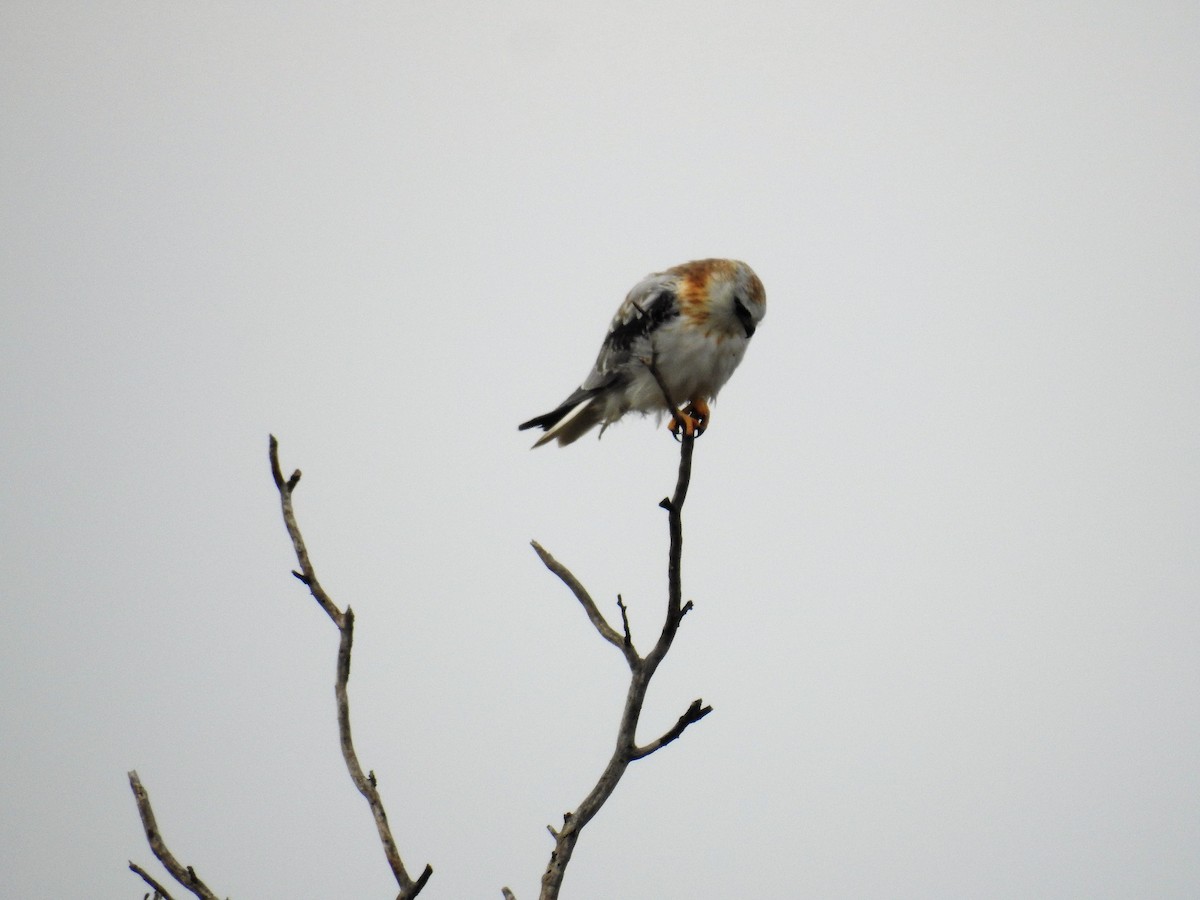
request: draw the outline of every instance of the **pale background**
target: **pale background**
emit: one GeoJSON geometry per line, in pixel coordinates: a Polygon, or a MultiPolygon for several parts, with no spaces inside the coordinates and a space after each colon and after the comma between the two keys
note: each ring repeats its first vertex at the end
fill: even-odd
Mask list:
{"type": "Polygon", "coordinates": [[[575,570],[610,613],[623,592],[644,648],[662,621],[666,520],[655,504],[673,485],[676,447],[650,420],[622,423],[601,440],[530,452],[515,423],[550,408],[583,378],[623,292],[646,273],[703,255],[745,258],[768,286],[769,314],[699,445],[686,521],[685,593],[697,603],[651,693],[640,738],[653,739],[697,696],[716,710],[675,745],[636,766],[579,843],[563,898],[824,898],[1197,897],[1200,887],[1200,6],[1190,2],[206,3],[38,3],[0,5],[0,564],[0,896],[141,898],[128,858],[154,868],[125,778],[140,770],[170,846],[224,897],[355,898],[395,896],[370,820],[337,752],[332,689],[337,634],[297,582],[267,465],[267,433],[280,436],[285,469],[304,469],[297,509],[326,587],[359,615],[352,700],[360,756],[378,775],[406,862],[436,867],[427,898],[533,897],[552,843],[543,828],[581,800],[609,754],[625,683],[624,664],[526,545],[535,537],[575,570]]]}

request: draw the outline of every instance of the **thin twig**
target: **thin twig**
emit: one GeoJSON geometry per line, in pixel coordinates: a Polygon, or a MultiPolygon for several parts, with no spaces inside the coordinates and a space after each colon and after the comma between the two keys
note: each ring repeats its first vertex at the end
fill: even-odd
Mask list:
{"type": "MultiPolygon", "coordinates": [[[[622,597],[619,593],[617,599],[617,604],[621,614],[624,634],[624,646],[633,651],[633,644],[627,608],[622,597]]],[[[636,657],[636,650],[634,654],[636,657]]]]}
{"type": "Polygon", "coordinates": [[[129,869],[139,875],[154,891],[154,900],[173,900],[173,898],[163,885],[162,885],[140,866],[130,860],[129,865],[129,869]]]}
{"type": "MultiPolygon", "coordinates": [[[[141,783],[136,771],[129,771],[128,776],[130,784],[149,845],[152,852],[178,883],[202,900],[218,900],[217,895],[212,892],[196,874],[192,867],[182,865],[167,847],[159,831],[148,794],[141,783]]],[[[130,863],[130,868],[147,878],[134,864],[130,863]]]]}
{"type": "Polygon", "coordinates": [[[531,545],[545,566],[561,580],[572,592],[583,607],[590,621],[602,637],[620,650],[632,666],[637,657],[632,651],[631,643],[627,641],[611,627],[591,597],[589,593],[568,568],[557,560],[536,541],[531,541],[531,545]]]}
{"type": "MultiPolygon", "coordinates": [[[[668,601],[664,625],[655,646],[645,657],[639,656],[632,645],[624,602],[619,598],[625,635],[621,636],[603,619],[587,591],[570,572],[535,542],[533,546],[546,566],[569,587],[583,606],[600,635],[621,649],[629,663],[631,676],[620,721],[615,750],[594,787],[574,811],[565,814],[560,830],[547,826],[556,843],[542,879],[540,900],[557,900],[564,876],[581,831],[596,814],[614,791],[630,762],[645,757],[678,738],[687,727],[712,711],[697,699],[664,736],[642,747],[636,744],[636,730],[650,680],[669,649],[684,615],[680,566],[682,547],[681,513],[689,485],[695,436],[685,433],[681,437],[681,457],[674,495],[660,503],[668,513],[670,544],[668,563],[668,601]]],[[[652,363],[647,363],[663,390],[668,403],[674,408],[663,382],[652,363]]]]}
{"type": "Polygon", "coordinates": [[[702,700],[696,699],[681,716],[674,726],[661,737],[647,745],[635,748],[632,758],[636,760],[647,756],[679,738],[687,727],[712,712],[712,706],[702,706],[702,700]]]}
{"type": "Polygon", "coordinates": [[[345,763],[354,784],[369,804],[386,858],[400,890],[397,900],[414,900],[425,886],[432,874],[432,867],[427,864],[421,875],[414,881],[403,864],[389,826],[386,813],[377,789],[373,771],[370,775],[364,774],[352,742],[347,685],[350,674],[353,639],[354,613],[348,606],[343,613],[333,602],[318,581],[293,512],[292,494],[301,476],[297,469],[290,479],[284,480],[278,457],[278,444],[273,434],[270,438],[270,459],[273,477],[280,494],[283,517],[288,533],[292,540],[300,571],[292,573],[309,588],[313,596],[338,628],[340,633],[335,691],[340,742],[345,763]]]}
{"type": "Polygon", "coordinates": [[[292,495],[301,477],[301,471],[297,469],[288,480],[284,480],[278,457],[278,443],[275,437],[270,435],[270,459],[273,478],[280,494],[282,514],[286,528],[291,539],[301,570],[292,574],[309,587],[313,596],[339,629],[343,627],[343,615],[319,583],[309,557],[306,546],[296,521],[292,505],[292,495]]]}

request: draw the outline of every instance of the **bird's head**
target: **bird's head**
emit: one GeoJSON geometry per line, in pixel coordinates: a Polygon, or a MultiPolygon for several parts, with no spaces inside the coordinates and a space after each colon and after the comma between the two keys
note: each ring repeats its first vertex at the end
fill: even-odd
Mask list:
{"type": "Polygon", "coordinates": [[[760,279],[746,263],[735,260],[717,260],[712,262],[708,277],[708,294],[710,306],[710,320],[728,332],[751,337],[765,315],[766,307],[765,289],[760,279]]]}

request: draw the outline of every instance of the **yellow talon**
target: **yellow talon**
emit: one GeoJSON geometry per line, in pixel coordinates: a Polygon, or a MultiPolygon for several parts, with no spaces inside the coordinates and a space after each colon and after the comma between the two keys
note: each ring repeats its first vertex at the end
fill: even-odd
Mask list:
{"type": "Polygon", "coordinates": [[[676,411],[667,424],[667,428],[678,438],[682,435],[693,437],[703,432],[703,426],[700,420],[690,415],[685,411],[676,411]]]}
{"type": "Polygon", "coordinates": [[[674,411],[667,427],[677,438],[682,436],[697,437],[704,433],[707,427],[710,411],[706,402],[702,399],[694,399],[682,410],[674,411]]]}

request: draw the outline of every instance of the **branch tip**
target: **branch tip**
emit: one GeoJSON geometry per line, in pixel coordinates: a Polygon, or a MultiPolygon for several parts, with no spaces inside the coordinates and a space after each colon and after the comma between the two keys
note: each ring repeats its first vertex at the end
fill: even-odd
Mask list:
{"type": "Polygon", "coordinates": [[[632,650],[633,645],[627,608],[623,601],[622,595],[618,594],[617,599],[617,604],[621,614],[624,636],[624,647],[628,650],[632,650]]]}
{"type": "MultiPolygon", "coordinates": [[[[155,879],[144,869],[132,861],[129,861],[129,869],[143,879],[154,891],[154,900],[174,900],[168,892],[164,886],[155,879]]],[[[149,893],[146,897],[150,897],[149,893]]]]}
{"type": "Polygon", "coordinates": [[[269,458],[274,482],[279,489],[283,491],[284,481],[278,457],[278,442],[274,435],[269,435],[269,458]]]}
{"type": "Polygon", "coordinates": [[[148,843],[153,854],[177,882],[187,888],[201,900],[217,900],[216,896],[197,876],[193,867],[182,865],[169,849],[158,829],[148,793],[142,784],[136,770],[130,770],[128,777],[148,843]]]}
{"type": "Polygon", "coordinates": [[[563,582],[583,608],[588,618],[601,637],[618,648],[629,660],[629,651],[621,636],[617,633],[600,612],[595,602],[582,584],[568,568],[557,560],[536,541],[532,541],[531,545],[544,565],[563,582]]]}
{"type": "Polygon", "coordinates": [[[432,866],[427,863],[421,875],[415,883],[411,891],[407,896],[414,899],[426,885],[433,873],[432,866]]]}

